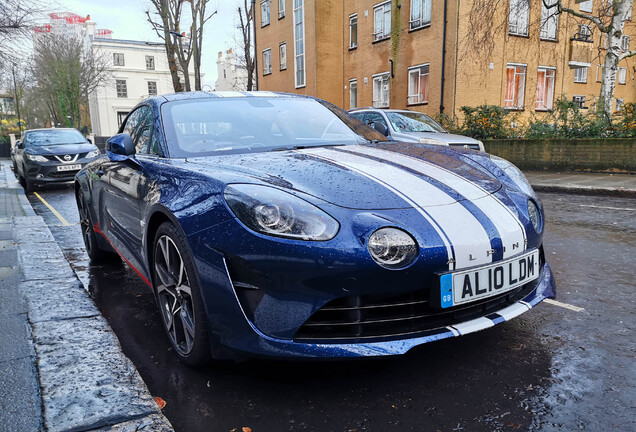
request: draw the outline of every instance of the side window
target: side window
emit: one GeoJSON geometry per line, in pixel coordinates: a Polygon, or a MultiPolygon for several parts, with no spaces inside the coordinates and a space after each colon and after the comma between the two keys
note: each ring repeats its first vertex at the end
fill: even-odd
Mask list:
{"type": "Polygon", "coordinates": [[[131,114],[129,115],[121,132],[123,133],[127,133],[132,136],[137,125],[139,116],[140,114],[140,110],[136,110],[131,114]]]}
{"type": "Polygon", "coordinates": [[[150,145],[153,137],[153,116],[152,109],[143,105],[136,111],[139,111],[139,121],[132,136],[136,147],[136,153],[141,154],[149,154],[150,145]]]}
{"type": "Polygon", "coordinates": [[[368,112],[365,120],[367,124],[378,123],[383,124],[388,130],[388,126],[382,115],[378,113],[372,112],[368,112]]]}

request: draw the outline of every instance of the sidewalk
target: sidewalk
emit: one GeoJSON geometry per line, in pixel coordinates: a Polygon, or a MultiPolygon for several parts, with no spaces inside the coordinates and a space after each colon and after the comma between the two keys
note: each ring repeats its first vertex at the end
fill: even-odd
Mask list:
{"type": "Polygon", "coordinates": [[[41,431],[142,431],[163,432],[172,431],[172,427],[160,411],[134,366],[123,353],[116,337],[71,268],[42,218],[35,214],[11,170],[9,160],[0,159],[0,430],[4,432],[41,431]]]}
{"type": "Polygon", "coordinates": [[[636,198],[636,175],[618,174],[565,173],[529,172],[524,172],[526,176],[535,190],[535,191],[573,193],[577,194],[594,195],[604,195],[636,198]]]}

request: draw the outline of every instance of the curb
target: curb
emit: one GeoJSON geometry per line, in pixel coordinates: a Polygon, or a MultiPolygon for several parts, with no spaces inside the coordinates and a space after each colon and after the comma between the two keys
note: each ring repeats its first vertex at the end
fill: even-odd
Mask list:
{"type": "Polygon", "coordinates": [[[549,185],[531,185],[534,190],[538,192],[561,193],[565,193],[582,195],[601,196],[608,196],[630,198],[636,198],[636,190],[632,189],[610,188],[601,188],[590,186],[577,186],[569,185],[565,186],[549,185]]]}
{"type": "MultiPolygon", "coordinates": [[[[78,278],[43,219],[36,215],[23,191],[19,189],[19,202],[26,216],[12,216],[11,221],[17,249],[21,276],[18,288],[24,300],[31,339],[35,353],[35,364],[41,399],[44,429],[50,432],[77,431],[126,431],[171,432],[173,428],[161,412],[132,362],[124,355],[116,336],[94,303],[84,285],[78,278]]],[[[16,177],[7,171],[7,183],[10,189],[22,188],[13,186],[16,177]]]]}

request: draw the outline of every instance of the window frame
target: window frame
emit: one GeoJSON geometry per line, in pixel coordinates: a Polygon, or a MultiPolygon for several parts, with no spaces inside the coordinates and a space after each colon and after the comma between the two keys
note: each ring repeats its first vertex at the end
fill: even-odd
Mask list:
{"type": "Polygon", "coordinates": [[[149,80],[147,81],[148,95],[150,96],[154,96],[158,95],[158,82],[155,80],[149,80]],[[154,86],[154,93],[151,93],[151,84],[155,85],[154,86]]]}
{"type": "Polygon", "coordinates": [[[539,66],[537,69],[537,91],[535,94],[535,111],[545,112],[546,111],[552,111],[554,107],[554,100],[556,77],[556,67],[546,66],[539,66]],[[536,96],[539,89],[539,75],[542,71],[544,73],[543,78],[544,79],[543,86],[543,93],[542,106],[538,107],[539,100],[536,96]],[[549,104],[546,103],[548,98],[549,104]]]}
{"type": "Polygon", "coordinates": [[[578,67],[574,69],[574,83],[580,83],[585,84],[587,83],[588,75],[588,67],[578,67]],[[577,81],[577,71],[579,70],[586,70],[584,71],[586,72],[582,73],[583,77],[579,76],[579,78],[577,81]]]}
{"type": "MultiPolygon", "coordinates": [[[[375,108],[390,108],[390,70],[385,72],[379,73],[372,75],[372,106],[375,108]],[[376,99],[376,87],[375,85],[376,81],[380,81],[380,86],[382,86],[383,81],[386,81],[388,88],[386,93],[387,97],[386,102],[382,99],[376,99]]],[[[384,95],[383,94],[383,89],[380,87],[380,96],[384,95]]]]}
{"type": "Polygon", "coordinates": [[[145,55],[146,70],[156,70],[155,59],[155,57],[150,55],[145,55]],[[150,59],[150,64],[149,62],[150,59]]]}
{"type": "Polygon", "coordinates": [[[125,57],[124,53],[114,52],[113,55],[113,65],[118,67],[122,67],[125,66],[125,57]]]}
{"type": "Polygon", "coordinates": [[[388,0],[373,6],[374,19],[373,20],[373,43],[379,42],[385,40],[390,39],[391,35],[392,3],[390,0],[388,0]],[[382,23],[380,32],[377,31],[376,25],[378,21],[376,17],[379,10],[381,10],[382,18],[381,23],[382,23]],[[387,27],[387,13],[388,15],[388,30],[387,27]]]}
{"type": "Polygon", "coordinates": [[[349,50],[356,49],[358,45],[358,15],[356,12],[355,14],[351,14],[349,17],[349,50]],[[355,44],[353,41],[353,37],[355,34],[355,44]],[[355,25],[355,33],[354,30],[354,23],[355,25]],[[353,22],[355,19],[355,23],[353,22]]]}
{"type": "Polygon", "coordinates": [[[596,78],[596,82],[599,83],[603,82],[602,81],[602,77],[604,69],[604,65],[600,64],[597,64],[596,78]]]}
{"type": "MultiPolygon", "coordinates": [[[[546,41],[551,41],[558,42],[559,24],[559,14],[554,12],[555,9],[558,13],[558,7],[554,7],[550,9],[546,8],[542,0],[541,5],[541,11],[540,34],[540,39],[546,41]],[[547,26],[551,21],[555,21],[554,30],[554,36],[548,35],[547,26]],[[546,16],[544,16],[544,11],[545,13],[546,16]]],[[[546,0],[552,4],[558,0],[546,0]]]]}
{"type": "Polygon", "coordinates": [[[124,98],[122,99],[128,98],[127,87],[127,80],[125,79],[116,79],[116,92],[117,98],[124,98]]]}
{"type": "Polygon", "coordinates": [[[588,109],[585,107],[586,97],[585,95],[573,95],[573,97],[572,101],[577,104],[579,105],[579,109],[588,109]]]}
{"type": "Polygon", "coordinates": [[[432,0],[410,0],[409,31],[412,31],[431,26],[432,16],[432,0]],[[414,11],[417,9],[413,6],[415,1],[419,1],[419,7],[417,11],[418,16],[416,18],[414,15],[414,11]],[[414,25],[415,22],[419,22],[420,24],[414,25]],[[425,19],[428,13],[428,20],[425,19]]]}
{"type": "Polygon", "coordinates": [[[590,13],[593,12],[593,0],[585,0],[579,3],[579,11],[584,12],[590,13]]]}
{"type": "Polygon", "coordinates": [[[417,65],[409,67],[407,71],[407,106],[429,104],[430,76],[430,63],[425,63],[423,64],[417,65]],[[418,73],[417,80],[417,89],[412,89],[411,82],[411,74],[418,73]],[[427,76],[426,83],[426,90],[425,94],[423,93],[421,87],[420,89],[422,76],[423,75],[427,76]],[[417,97],[417,101],[412,101],[412,97],[417,97]],[[417,90],[417,92],[413,94],[412,90],[417,90]],[[420,97],[427,96],[420,101],[420,97]],[[425,74],[421,73],[426,69],[425,74]]]}
{"type": "Polygon", "coordinates": [[[357,79],[350,79],[349,82],[349,109],[353,109],[358,108],[357,97],[357,79]],[[355,87],[355,102],[356,103],[352,104],[352,91],[355,87]]]}
{"type": "Polygon", "coordinates": [[[280,62],[279,70],[282,71],[287,69],[287,65],[286,46],[286,42],[281,42],[279,45],[279,64],[280,62]],[[284,63],[283,61],[284,58],[284,63]]]}
{"type": "Polygon", "coordinates": [[[263,76],[266,76],[272,74],[271,50],[271,49],[272,48],[267,48],[263,50],[262,49],[263,70],[263,76]],[[266,57],[268,57],[270,62],[266,62],[266,57]],[[270,66],[267,69],[266,66],[270,66]],[[268,54],[268,56],[265,55],[268,54]]]}
{"type": "Polygon", "coordinates": [[[509,5],[508,32],[510,35],[522,37],[529,37],[530,10],[530,4],[529,0],[510,0],[509,5]],[[518,14],[524,11],[520,8],[521,3],[525,3],[527,5],[525,17],[518,14]],[[513,25],[513,3],[515,3],[515,8],[518,13],[515,19],[513,25]],[[525,23],[520,23],[519,21],[524,18],[525,18],[525,23]],[[518,29],[522,24],[526,29],[518,29]],[[513,26],[517,29],[513,31],[513,26]]]}
{"type": "Polygon", "coordinates": [[[306,87],[306,73],[305,50],[305,27],[304,4],[304,0],[293,0],[293,18],[294,40],[294,81],[296,89],[306,87]],[[302,72],[302,83],[299,79],[299,73],[302,72]]]}
{"type": "Polygon", "coordinates": [[[625,67],[620,67],[618,68],[617,77],[617,84],[622,85],[626,85],[627,79],[627,68],[625,67]]]}
{"type": "Polygon", "coordinates": [[[270,0],[261,0],[261,28],[265,27],[269,25],[271,21],[271,17],[270,0]],[[267,11],[267,21],[265,21],[265,11],[267,11]]]}
{"type": "Polygon", "coordinates": [[[278,18],[279,20],[285,17],[285,0],[279,0],[279,5],[278,18]]]}
{"type": "Polygon", "coordinates": [[[624,106],[625,102],[624,103],[624,98],[615,98],[615,111],[617,112],[621,112],[624,110],[624,106]]]}
{"type": "Polygon", "coordinates": [[[630,37],[629,35],[622,34],[620,44],[621,52],[624,53],[629,51],[630,37]]]}
{"type": "Polygon", "coordinates": [[[593,37],[592,28],[590,25],[578,23],[578,34],[577,32],[578,37],[577,40],[582,41],[588,42],[592,41],[592,35],[593,37]]]}
{"type": "MultiPolygon", "coordinates": [[[[523,76],[523,88],[521,92],[521,96],[519,101],[519,90],[515,84],[513,98],[507,100],[504,92],[504,109],[515,111],[523,111],[525,108],[525,96],[527,76],[527,64],[519,63],[506,63],[506,77],[508,69],[514,68],[515,72],[514,73],[513,78],[516,84],[517,76],[523,76]],[[516,68],[523,68],[523,73],[518,73],[516,68]],[[507,102],[510,102],[514,105],[506,106],[506,105],[507,102]],[[513,104],[516,102],[516,105],[513,104]]],[[[508,82],[506,78],[506,87],[508,82]]]]}

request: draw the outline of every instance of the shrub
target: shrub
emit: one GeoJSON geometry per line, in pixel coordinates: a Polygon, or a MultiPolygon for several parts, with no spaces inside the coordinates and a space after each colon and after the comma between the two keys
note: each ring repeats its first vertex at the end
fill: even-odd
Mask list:
{"type": "Polygon", "coordinates": [[[510,132],[510,123],[506,124],[505,118],[509,113],[501,107],[492,105],[482,105],[477,107],[470,107],[464,106],[460,109],[464,116],[461,130],[462,134],[467,135],[476,139],[501,138],[507,138],[510,132]]]}

